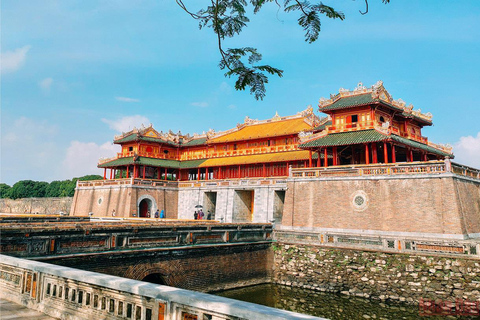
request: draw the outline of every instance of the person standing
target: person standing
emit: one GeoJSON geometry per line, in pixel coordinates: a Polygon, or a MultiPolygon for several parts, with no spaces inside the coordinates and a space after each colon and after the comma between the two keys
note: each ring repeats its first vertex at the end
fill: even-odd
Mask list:
{"type": "Polygon", "coordinates": [[[158,209],[157,209],[154,215],[155,218],[159,218],[159,213],[158,209]]]}
{"type": "Polygon", "coordinates": [[[194,220],[197,220],[198,218],[198,214],[196,210],[195,209],[194,216],[194,220]]]}
{"type": "Polygon", "coordinates": [[[160,213],[160,218],[163,219],[165,218],[165,213],[163,208],[160,213]]]}

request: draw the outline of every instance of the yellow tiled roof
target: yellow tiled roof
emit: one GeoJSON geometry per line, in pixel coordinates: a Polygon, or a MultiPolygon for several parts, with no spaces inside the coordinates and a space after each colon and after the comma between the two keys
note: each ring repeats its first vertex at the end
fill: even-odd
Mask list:
{"type": "Polygon", "coordinates": [[[282,152],[263,154],[241,156],[237,156],[218,158],[208,159],[199,165],[199,167],[228,166],[231,165],[240,165],[258,163],[282,162],[289,161],[305,160],[309,159],[309,151],[305,150],[297,151],[282,152]]]}
{"type": "Polygon", "coordinates": [[[272,137],[295,134],[305,130],[311,130],[313,127],[304,121],[304,117],[301,118],[289,119],[256,124],[247,125],[239,130],[214,138],[208,141],[210,143],[217,143],[238,141],[272,137]]]}

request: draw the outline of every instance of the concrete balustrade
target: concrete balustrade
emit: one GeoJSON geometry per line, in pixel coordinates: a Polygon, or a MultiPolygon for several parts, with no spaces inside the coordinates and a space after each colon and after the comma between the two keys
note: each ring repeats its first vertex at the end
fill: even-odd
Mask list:
{"type": "Polygon", "coordinates": [[[292,168],[290,176],[294,178],[323,177],[341,176],[350,177],[360,176],[403,175],[437,174],[446,173],[452,173],[476,179],[480,179],[480,170],[447,161],[439,161],[413,162],[403,162],[388,164],[367,164],[348,165],[325,167],[301,168],[292,168]]]}
{"type": "Polygon", "coordinates": [[[12,257],[0,254],[0,298],[14,302],[57,318],[73,320],[82,319],[127,319],[146,320],[157,319],[161,320],[200,319],[222,320],[257,319],[321,319],[316,317],[295,313],[212,295],[112,276],[12,257]]]}

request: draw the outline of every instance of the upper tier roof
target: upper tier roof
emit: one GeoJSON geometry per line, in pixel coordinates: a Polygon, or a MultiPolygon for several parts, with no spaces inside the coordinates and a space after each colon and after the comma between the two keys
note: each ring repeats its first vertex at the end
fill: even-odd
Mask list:
{"type": "Polygon", "coordinates": [[[406,107],[406,103],[402,99],[394,100],[384,87],[382,81],[379,81],[370,88],[366,88],[360,82],[354,90],[340,89],[338,94],[330,96],[330,99],[322,98],[319,101],[319,109],[321,112],[330,113],[333,111],[369,105],[375,104],[383,106],[398,112],[402,117],[415,119],[425,125],[432,125],[432,115],[429,113],[424,114],[419,110],[415,111],[412,104],[406,107]]]}
{"type": "Polygon", "coordinates": [[[239,125],[235,128],[216,135],[207,141],[210,143],[221,143],[239,141],[267,138],[290,135],[295,135],[302,131],[311,130],[320,123],[320,119],[313,114],[313,110],[311,107],[306,110],[294,116],[285,117],[281,117],[277,114],[271,119],[260,121],[251,119],[247,117],[244,123],[239,125]]]}
{"type": "Polygon", "coordinates": [[[306,110],[300,112],[293,116],[281,117],[277,114],[270,119],[264,120],[256,120],[246,117],[244,123],[238,124],[235,128],[221,132],[209,131],[200,135],[194,134],[193,136],[170,132],[165,133],[156,131],[152,125],[138,129],[136,128],[119,136],[115,136],[114,143],[121,144],[138,141],[142,141],[167,144],[172,146],[181,147],[187,147],[200,146],[208,144],[232,142],[245,140],[249,140],[297,134],[302,131],[311,130],[323,122],[313,113],[313,109],[310,105],[306,110]]]}

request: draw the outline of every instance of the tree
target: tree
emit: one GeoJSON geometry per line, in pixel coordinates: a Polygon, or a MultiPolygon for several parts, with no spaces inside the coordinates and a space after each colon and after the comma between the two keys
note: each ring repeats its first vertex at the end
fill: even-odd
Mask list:
{"type": "MultiPolygon", "coordinates": [[[[248,87],[257,100],[263,100],[266,93],[265,85],[268,81],[267,74],[283,77],[283,70],[267,65],[258,65],[263,56],[254,48],[250,47],[234,48],[223,48],[223,41],[227,38],[231,38],[241,33],[244,28],[250,20],[246,14],[246,9],[249,3],[253,6],[253,14],[258,13],[262,7],[268,3],[273,3],[286,13],[295,12],[299,14],[298,23],[305,31],[305,42],[314,43],[318,38],[321,27],[320,15],[324,15],[328,18],[344,20],[345,16],[342,12],[336,10],[332,7],[325,5],[321,2],[316,1],[312,3],[306,0],[284,0],[282,5],[276,0],[209,0],[211,4],[195,13],[188,9],[182,0],[176,0],[177,4],[194,19],[199,21],[199,29],[210,27],[217,36],[219,53],[221,57],[219,65],[220,69],[226,71],[225,76],[229,77],[233,76],[237,78],[235,85],[236,90],[244,90],[248,87]]],[[[365,0],[366,10],[360,14],[366,14],[368,10],[368,0],[365,0]]],[[[391,0],[380,0],[386,4],[391,0]]]]}
{"type": "Polygon", "coordinates": [[[10,198],[10,191],[11,187],[8,185],[4,183],[0,183],[0,199],[10,198]]]}
{"type": "Polygon", "coordinates": [[[10,198],[12,199],[27,198],[34,197],[35,189],[35,181],[29,180],[23,180],[15,183],[12,187],[10,191],[10,198]]]}

